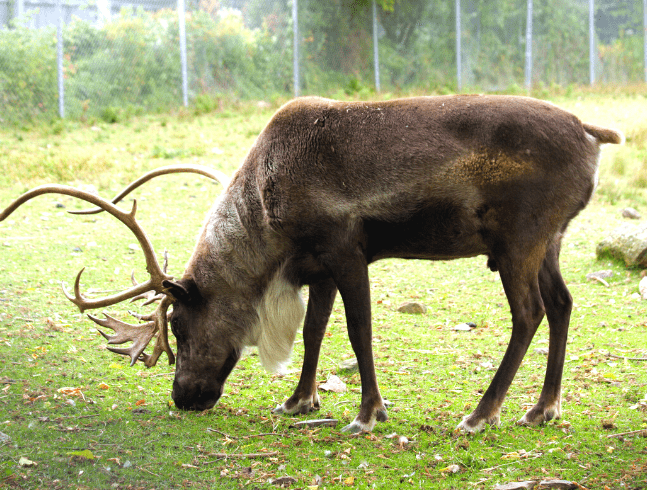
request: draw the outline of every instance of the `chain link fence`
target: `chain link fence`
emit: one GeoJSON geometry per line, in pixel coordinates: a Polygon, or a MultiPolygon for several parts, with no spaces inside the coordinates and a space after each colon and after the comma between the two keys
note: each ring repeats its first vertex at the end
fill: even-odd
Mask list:
{"type": "Polygon", "coordinates": [[[10,123],[67,117],[83,120],[98,117],[110,122],[120,114],[162,111],[190,102],[208,111],[220,97],[270,100],[291,95],[318,94],[335,97],[400,92],[434,92],[512,90],[530,85],[609,84],[631,84],[645,81],[646,0],[503,0],[499,2],[480,0],[197,0],[0,0],[0,123],[10,123]]]}

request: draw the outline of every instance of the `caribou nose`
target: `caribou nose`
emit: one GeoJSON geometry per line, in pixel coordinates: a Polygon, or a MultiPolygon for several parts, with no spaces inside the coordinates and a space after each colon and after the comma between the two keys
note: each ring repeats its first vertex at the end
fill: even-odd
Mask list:
{"type": "Polygon", "coordinates": [[[223,386],[205,382],[204,380],[192,381],[184,381],[176,379],[173,384],[173,389],[171,395],[176,406],[182,410],[189,410],[202,411],[212,408],[217,402],[223,391],[223,386]]]}

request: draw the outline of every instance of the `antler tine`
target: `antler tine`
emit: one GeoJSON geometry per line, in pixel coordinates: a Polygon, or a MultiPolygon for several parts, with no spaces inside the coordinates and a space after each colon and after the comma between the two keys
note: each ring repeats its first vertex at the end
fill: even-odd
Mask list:
{"type": "MultiPolygon", "coordinates": [[[[110,202],[115,205],[131,192],[146,182],[158,176],[174,173],[194,173],[202,175],[212,179],[218,182],[225,188],[229,185],[230,179],[223,172],[200,165],[183,164],[181,165],[173,165],[161,167],[151,171],[142,176],[130,184],[125,188],[116,196],[110,202]]],[[[72,214],[94,214],[102,212],[104,209],[100,207],[97,208],[79,211],[67,211],[72,214]]]]}
{"type": "Polygon", "coordinates": [[[100,330],[101,335],[108,340],[108,344],[121,344],[132,341],[132,346],[125,348],[107,347],[110,351],[130,357],[131,361],[130,366],[134,365],[139,359],[148,367],[154,366],[162,352],[166,352],[171,365],[175,363],[175,356],[168,342],[168,321],[167,310],[172,303],[171,299],[165,296],[155,312],[150,315],[143,316],[129,312],[138,319],[148,322],[143,324],[130,324],[116,319],[105,313],[105,320],[88,314],[90,319],[102,327],[112,329],[116,334],[109,335],[100,330]],[[143,352],[145,348],[157,333],[157,339],[151,356],[143,352]]]}
{"type": "Polygon", "coordinates": [[[87,309],[109,306],[133,297],[151,290],[161,293],[163,290],[162,281],[172,278],[161,269],[156,257],[152,244],[135,218],[137,204],[135,200],[130,213],[123,211],[104,199],[94,195],[69,186],[59,185],[44,185],[35,188],[22,195],[7,207],[0,215],[0,221],[4,220],[26,201],[43,194],[52,193],[67,195],[87,201],[100,207],[115,217],[127,226],[136,237],[142,248],[145,257],[147,270],[151,277],[148,281],[133,287],[119,294],[94,300],[86,299],[80,292],[80,277],[83,271],[78,274],[75,283],[75,293],[73,297],[64,290],[67,297],[78,306],[81,312],[87,309]]]}

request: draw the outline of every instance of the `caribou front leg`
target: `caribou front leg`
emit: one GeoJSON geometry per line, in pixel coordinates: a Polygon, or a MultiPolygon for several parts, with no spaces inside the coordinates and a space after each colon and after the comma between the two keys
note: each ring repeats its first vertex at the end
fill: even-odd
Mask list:
{"type": "Polygon", "coordinates": [[[303,331],[304,343],[304,359],[300,379],[293,395],[282,404],[278,405],[272,412],[289,414],[300,413],[306,413],[319,409],[320,405],[316,382],[316,374],[321,344],[325,333],[327,323],[331,313],[337,290],[332,279],[326,279],[320,282],[311,284],[309,288],[309,299],[303,331]]]}
{"type": "Polygon", "coordinates": [[[359,249],[342,255],[333,256],[327,264],[343,300],[347,322],[348,335],[353,349],[358,361],[362,392],[360,410],[353,422],[341,429],[346,432],[355,433],[363,431],[371,431],[375,425],[376,421],[386,421],[388,417],[384,402],[380,394],[376,378],[372,348],[372,337],[370,291],[367,261],[359,249]]]}

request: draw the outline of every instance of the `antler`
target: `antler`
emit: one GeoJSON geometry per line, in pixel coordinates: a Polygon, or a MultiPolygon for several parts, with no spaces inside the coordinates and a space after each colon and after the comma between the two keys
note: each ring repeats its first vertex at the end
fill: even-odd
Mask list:
{"type": "MultiPolygon", "coordinates": [[[[174,173],[196,173],[210,178],[220,183],[223,187],[227,187],[230,180],[223,172],[200,165],[183,164],[160,167],[145,174],[130,184],[109,202],[116,204],[132,191],[146,182],[158,176],[174,173]]],[[[72,214],[83,214],[83,215],[100,213],[105,209],[98,207],[93,209],[78,211],[68,211],[72,214]]]]}
{"type": "Polygon", "coordinates": [[[167,310],[173,301],[169,296],[164,296],[155,312],[150,315],[139,315],[132,312],[128,312],[136,318],[148,322],[142,325],[134,325],[120,321],[104,313],[105,319],[101,319],[88,314],[88,317],[100,326],[106,327],[115,331],[115,335],[109,335],[100,330],[101,335],[108,340],[108,344],[120,344],[130,341],[134,343],[128,348],[107,348],[113,352],[131,357],[131,367],[139,359],[148,367],[155,365],[162,352],[166,352],[169,359],[169,364],[174,364],[175,360],[174,354],[168,343],[168,325],[167,310]],[[143,352],[155,333],[158,333],[152,356],[143,352]]]}
{"type": "Polygon", "coordinates": [[[135,218],[137,206],[134,200],[132,209],[128,214],[104,199],[72,187],[61,185],[44,185],[35,188],[22,195],[7,207],[0,215],[1,222],[26,201],[43,194],[50,193],[69,195],[89,202],[101,208],[117,218],[133,232],[143,250],[150,279],[138,285],[133,277],[133,287],[121,293],[97,299],[87,299],[80,293],[80,279],[84,269],[78,273],[74,286],[74,297],[63,288],[66,297],[78,306],[81,312],[85,310],[109,306],[131,298],[135,299],[151,291],[163,296],[160,305],[152,315],[137,317],[149,323],[142,325],[126,324],[108,316],[103,320],[90,316],[97,324],[116,330],[116,335],[108,336],[102,333],[111,344],[133,341],[133,345],[126,349],[110,349],[115,352],[131,356],[131,366],[139,358],[149,367],[155,364],[162,351],[167,352],[170,364],[174,364],[174,355],[168,343],[167,311],[174,299],[165,293],[163,281],[173,279],[166,272],[166,261],[163,270],[159,265],[152,244],[135,218]],[[157,332],[157,339],[153,354],[149,356],[143,353],[145,347],[157,332]]]}

